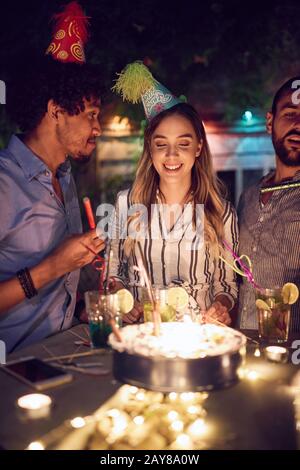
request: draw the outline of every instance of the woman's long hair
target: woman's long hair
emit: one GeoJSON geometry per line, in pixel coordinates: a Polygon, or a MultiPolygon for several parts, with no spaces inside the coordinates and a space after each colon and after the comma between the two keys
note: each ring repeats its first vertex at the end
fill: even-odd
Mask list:
{"type": "MultiPolygon", "coordinates": [[[[153,134],[160,123],[166,117],[177,115],[186,118],[192,125],[199,141],[202,141],[202,147],[200,155],[196,158],[192,171],[190,194],[190,198],[194,203],[194,208],[193,225],[196,226],[196,204],[204,204],[204,238],[206,243],[210,245],[214,253],[219,252],[219,247],[223,238],[224,232],[223,219],[224,207],[221,195],[223,191],[222,183],[218,180],[212,167],[212,159],[208,144],[204,127],[201,119],[198,113],[191,105],[185,103],[181,103],[160,113],[151,120],[145,130],[143,152],[138,164],[135,181],[130,192],[130,204],[142,204],[147,207],[149,222],[151,215],[151,205],[156,203],[156,196],[159,189],[159,176],[153,164],[151,156],[151,139],[153,134]]],[[[139,215],[128,217],[128,225],[139,215]]],[[[125,246],[126,252],[128,252],[130,242],[126,239],[125,246]]],[[[161,192],[159,196],[163,199],[161,192]]]]}

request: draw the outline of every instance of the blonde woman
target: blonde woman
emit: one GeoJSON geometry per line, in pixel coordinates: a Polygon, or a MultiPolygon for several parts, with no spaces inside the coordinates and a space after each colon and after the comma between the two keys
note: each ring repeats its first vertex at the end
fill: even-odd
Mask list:
{"type": "Polygon", "coordinates": [[[235,304],[237,296],[235,273],[219,258],[220,254],[231,262],[230,255],[223,251],[221,242],[225,239],[237,251],[238,235],[236,213],[230,203],[221,197],[217,179],[212,168],[212,160],[202,122],[197,112],[190,104],[179,103],[153,117],[145,130],[144,149],[138,165],[136,176],[132,188],[118,194],[116,205],[116,221],[112,244],[113,254],[111,273],[115,280],[131,289],[136,300],[134,308],[124,319],[129,324],[140,320],[142,313],[140,294],[141,279],[135,268],[138,255],[135,234],[141,244],[152,284],[167,286],[174,282],[183,285],[202,311],[206,311],[208,317],[215,318],[227,325],[231,323],[230,311],[235,304]],[[196,208],[203,204],[204,212],[204,238],[202,244],[201,235],[201,227],[197,218],[202,216],[196,208]],[[148,210],[141,219],[141,209],[134,210],[137,204],[142,205],[148,210]],[[146,222],[144,231],[141,232],[141,221],[146,222]]]}

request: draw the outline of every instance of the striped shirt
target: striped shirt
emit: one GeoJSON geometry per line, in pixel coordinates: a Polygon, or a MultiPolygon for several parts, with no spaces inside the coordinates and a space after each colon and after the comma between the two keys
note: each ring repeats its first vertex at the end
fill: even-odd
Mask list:
{"type": "MultiPolygon", "coordinates": [[[[248,255],[252,263],[252,271],[256,282],[259,286],[267,288],[281,287],[287,282],[292,282],[300,287],[300,187],[294,183],[300,182],[300,170],[290,181],[290,187],[285,180],[285,188],[274,191],[266,204],[262,204],[261,188],[267,186],[274,176],[274,170],[243,193],[240,200],[238,209],[240,232],[240,254],[248,255]]],[[[257,323],[254,291],[250,284],[243,277],[239,297],[239,315],[241,328],[257,329],[257,323]]],[[[300,331],[300,304],[299,299],[291,310],[291,331],[300,331]]]]}
{"type": "MultiPolygon", "coordinates": [[[[237,298],[236,276],[232,269],[219,259],[215,259],[209,247],[201,242],[200,238],[187,236],[192,226],[193,205],[189,203],[185,207],[181,215],[170,232],[180,225],[182,229],[180,237],[171,237],[165,236],[165,232],[161,226],[161,220],[158,209],[152,212],[152,220],[146,237],[139,239],[147,265],[152,285],[167,286],[173,283],[183,285],[201,309],[207,309],[219,294],[224,294],[229,298],[233,306],[237,298]],[[155,231],[155,238],[150,231],[159,225],[159,232],[155,231]]],[[[130,288],[136,300],[141,300],[140,286],[142,285],[139,273],[134,268],[137,264],[137,247],[128,258],[124,251],[124,239],[120,238],[120,233],[126,228],[127,212],[130,208],[129,189],[118,194],[116,205],[116,216],[113,231],[112,249],[113,253],[110,269],[110,275],[122,281],[124,285],[130,288]]],[[[237,217],[234,209],[228,201],[224,201],[224,232],[227,242],[237,251],[238,239],[237,217]]],[[[232,263],[231,255],[224,252],[225,259],[232,263]]],[[[160,207],[156,203],[155,208],[160,207]]]]}

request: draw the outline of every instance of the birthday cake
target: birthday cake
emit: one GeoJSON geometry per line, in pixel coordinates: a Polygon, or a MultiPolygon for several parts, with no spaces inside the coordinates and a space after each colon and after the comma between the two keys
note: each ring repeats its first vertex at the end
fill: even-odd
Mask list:
{"type": "Polygon", "coordinates": [[[227,386],[238,380],[237,372],[245,354],[246,336],[233,329],[212,324],[182,323],[178,322],[162,323],[160,327],[160,335],[154,336],[154,323],[148,322],[140,325],[131,325],[121,329],[122,342],[118,340],[112,333],[109,338],[109,342],[114,351],[114,363],[113,367],[115,377],[122,382],[154,390],[166,392],[175,391],[207,390],[227,386]]]}

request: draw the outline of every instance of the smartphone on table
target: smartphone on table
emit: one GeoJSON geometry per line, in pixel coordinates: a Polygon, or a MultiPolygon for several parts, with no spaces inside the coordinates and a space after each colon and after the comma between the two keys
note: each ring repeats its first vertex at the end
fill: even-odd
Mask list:
{"type": "Polygon", "coordinates": [[[4,371],[39,391],[72,381],[73,377],[71,373],[62,370],[34,357],[27,357],[14,361],[10,362],[0,367],[0,370],[4,371]]]}

